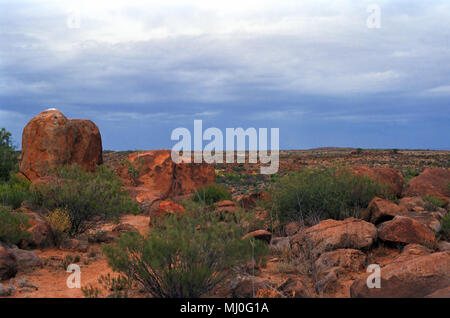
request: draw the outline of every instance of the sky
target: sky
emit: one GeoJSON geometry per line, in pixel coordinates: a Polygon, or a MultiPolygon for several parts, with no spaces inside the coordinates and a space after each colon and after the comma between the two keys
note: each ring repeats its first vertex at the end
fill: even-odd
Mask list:
{"type": "Polygon", "coordinates": [[[391,1],[331,0],[155,0],[149,1],[123,0],[34,1],[0,0],[0,126],[12,132],[15,144],[20,148],[22,130],[29,120],[46,108],[57,108],[70,118],[88,118],[100,127],[104,150],[171,149],[176,142],[171,140],[171,132],[179,126],[193,131],[194,119],[203,120],[203,128],[279,128],[280,149],[304,149],[327,146],[373,148],[450,149],[450,1],[395,0],[391,1]],[[372,23],[379,11],[379,28],[372,23]]]}

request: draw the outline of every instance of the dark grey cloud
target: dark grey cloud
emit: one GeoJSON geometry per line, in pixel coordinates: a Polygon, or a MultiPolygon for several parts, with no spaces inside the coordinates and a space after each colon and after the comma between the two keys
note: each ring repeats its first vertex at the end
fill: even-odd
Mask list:
{"type": "Polygon", "coordinates": [[[377,1],[381,8],[382,29],[370,29],[366,27],[368,1],[327,2],[328,6],[312,1],[270,1],[241,3],[236,1],[223,8],[210,2],[163,1],[146,5],[124,2],[120,5],[88,1],[0,2],[0,124],[13,131],[16,141],[20,141],[21,127],[36,114],[49,107],[57,107],[71,117],[90,117],[101,127],[106,148],[126,149],[171,147],[170,134],[172,129],[181,126],[191,127],[194,119],[204,119],[204,126],[229,127],[280,127],[281,146],[285,148],[325,146],[401,147],[450,148],[447,129],[450,112],[450,64],[449,60],[450,4],[445,1],[377,1]],[[66,27],[70,8],[80,8],[80,29],[66,27]]]}

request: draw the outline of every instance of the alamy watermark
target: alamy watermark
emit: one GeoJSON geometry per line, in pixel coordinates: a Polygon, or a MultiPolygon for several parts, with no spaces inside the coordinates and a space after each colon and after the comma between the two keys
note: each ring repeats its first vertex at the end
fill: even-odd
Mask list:
{"type": "Polygon", "coordinates": [[[259,162],[263,164],[260,169],[261,174],[273,174],[278,172],[279,164],[279,128],[270,128],[270,154],[268,150],[268,128],[259,128],[258,130],[252,127],[245,130],[242,128],[226,128],[225,135],[226,139],[224,148],[224,134],[219,128],[211,127],[203,131],[203,125],[202,120],[194,120],[193,149],[192,146],[192,136],[190,130],[186,128],[180,127],[173,130],[171,136],[171,140],[178,141],[172,148],[172,160],[176,163],[186,162],[188,163],[192,162],[192,151],[194,163],[224,163],[224,150],[226,163],[245,163],[246,143],[248,139],[248,163],[255,163],[259,162]],[[210,141],[210,142],[203,147],[203,141],[210,141]],[[237,154],[237,158],[235,160],[235,154],[237,154]]]}
{"type": "Polygon", "coordinates": [[[367,12],[370,13],[366,21],[366,24],[369,29],[380,29],[381,27],[381,7],[377,4],[372,4],[367,7],[367,12]]]}
{"type": "Polygon", "coordinates": [[[71,289],[76,288],[81,288],[81,269],[79,265],[75,264],[70,264],[67,268],[66,272],[71,273],[67,279],[66,282],[67,287],[71,289]]]}
{"type": "Polygon", "coordinates": [[[381,269],[379,265],[377,264],[370,264],[367,269],[368,274],[369,273],[373,273],[367,277],[366,284],[369,289],[377,288],[381,288],[381,269]]]}

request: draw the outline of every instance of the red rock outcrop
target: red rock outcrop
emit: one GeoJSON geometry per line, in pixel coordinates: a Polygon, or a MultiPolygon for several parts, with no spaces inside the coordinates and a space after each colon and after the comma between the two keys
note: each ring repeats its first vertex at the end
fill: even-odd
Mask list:
{"type": "Polygon", "coordinates": [[[159,199],[164,199],[170,196],[180,195],[192,192],[199,188],[215,181],[215,172],[213,166],[205,163],[183,163],[175,164],[172,160],[170,150],[156,150],[129,154],[127,160],[129,161],[117,169],[117,173],[123,180],[125,187],[136,200],[141,203],[153,201],[159,199]],[[135,175],[130,174],[130,170],[135,170],[135,175]]]}
{"type": "Polygon", "coordinates": [[[102,163],[102,145],[101,136],[98,128],[91,120],[75,119],[67,119],[59,110],[51,109],[43,112],[34,117],[24,128],[22,138],[22,149],[21,160],[19,170],[24,176],[30,180],[34,180],[47,175],[49,171],[60,165],[71,164],[77,164],[90,171],[94,171],[97,165],[102,163]]]}
{"type": "Polygon", "coordinates": [[[412,178],[409,182],[405,187],[403,191],[403,197],[424,196],[434,196],[438,197],[442,199],[448,204],[450,195],[450,169],[440,168],[426,168],[419,176],[412,178]]]}
{"type": "Polygon", "coordinates": [[[400,171],[392,168],[377,167],[373,168],[369,167],[352,167],[352,172],[357,175],[361,175],[366,176],[375,181],[381,184],[387,185],[391,192],[396,196],[400,196],[402,192],[404,181],[404,179],[400,171]]]}

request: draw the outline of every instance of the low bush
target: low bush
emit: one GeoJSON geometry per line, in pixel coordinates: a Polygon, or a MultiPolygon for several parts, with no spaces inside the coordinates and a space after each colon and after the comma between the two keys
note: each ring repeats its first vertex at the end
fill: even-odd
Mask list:
{"type": "Polygon", "coordinates": [[[34,206],[46,208],[50,211],[58,209],[63,209],[68,212],[71,226],[69,233],[71,235],[79,234],[87,230],[89,226],[89,221],[94,217],[98,217],[105,220],[110,220],[118,218],[122,213],[135,213],[139,210],[137,204],[121,189],[122,185],[120,180],[113,171],[103,166],[98,167],[96,173],[88,172],[78,166],[73,166],[69,167],[61,167],[55,170],[52,175],[52,181],[38,184],[32,190],[32,199],[31,201],[34,206]]]}
{"type": "Polygon", "coordinates": [[[270,192],[273,199],[273,210],[274,214],[282,224],[295,220],[301,220],[314,223],[323,219],[331,218],[340,220],[352,216],[359,216],[360,210],[364,209],[375,196],[388,197],[388,190],[387,186],[378,184],[374,182],[367,177],[354,175],[347,170],[342,168],[332,168],[326,169],[314,168],[310,168],[303,171],[290,173],[280,179],[273,184],[270,192]]]}
{"type": "Polygon", "coordinates": [[[20,207],[23,201],[27,200],[30,195],[30,185],[31,183],[27,180],[18,176],[17,174],[12,174],[9,180],[5,183],[0,184],[0,204],[5,206],[9,206],[14,209],[16,209],[20,207]]]}
{"type": "Polygon", "coordinates": [[[18,244],[23,240],[30,239],[30,233],[27,232],[28,227],[29,228],[27,216],[22,213],[18,212],[13,212],[8,208],[0,206],[0,241],[9,245],[18,244]]]}
{"type": "Polygon", "coordinates": [[[408,168],[404,171],[403,172],[404,182],[405,184],[409,183],[410,180],[415,177],[419,175],[420,173],[420,172],[416,170],[411,168],[408,168]]]}
{"type": "Polygon", "coordinates": [[[170,215],[159,220],[158,224],[150,231],[146,238],[137,233],[124,233],[115,245],[104,246],[103,250],[109,264],[113,270],[142,285],[146,291],[154,297],[172,298],[199,297],[206,294],[232,272],[232,270],[244,265],[254,257],[255,261],[260,261],[267,250],[267,245],[251,238],[242,241],[241,237],[246,233],[245,228],[240,222],[233,219],[225,220],[214,214],[188,210],[184,215],[170,215]]]}
{"type": "Polygon", "coordinates": [[[224,200],[231,200],[231,193],[224,187],[216,184],[212,184],[199,189],[195,192],[192,198],[193,201],[203,201],[205,204],[210,205],[216,202],[218,202],[224,200]]]}

